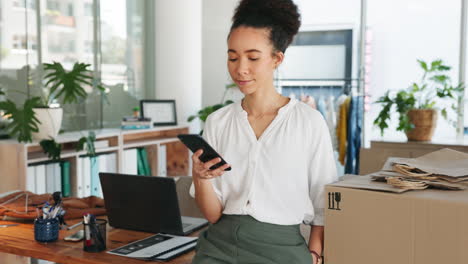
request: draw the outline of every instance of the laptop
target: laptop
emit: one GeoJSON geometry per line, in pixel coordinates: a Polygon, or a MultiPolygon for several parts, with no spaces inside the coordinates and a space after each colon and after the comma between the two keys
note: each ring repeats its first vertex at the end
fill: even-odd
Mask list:
{"type": "Polygon", "coordinates": [[[175,235],[187,235],[207,225],[208,221],[204,219],[200,218],[181,216],[177,196],[175,179],[170,177],[142,176],[111,173],[99,173],[102,188],[109,222],[112,227],[156,233],[163,233],[175,235]]]}

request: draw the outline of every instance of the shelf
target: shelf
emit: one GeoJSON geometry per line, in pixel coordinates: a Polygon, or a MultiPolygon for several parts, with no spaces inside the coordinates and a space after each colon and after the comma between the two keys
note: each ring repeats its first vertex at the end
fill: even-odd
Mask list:
{"type": "Polygon", "coordinates": [[[168,138],[166,139],[155,140],[149,141],[133,142],[128,144],[124,144],[123,148],[126,149],[134,148],[143,147],[151,145],[157,145],[171,143],[181,141],[177,138],[168,138]]]}
{"type": "MultiPolygon", "coordinates": [[[[50,160],[47,155],[43,153],[39,153],[35,152],[36,153],[30,153],[28,156],[27,163],[30,164],[44,162],[46,162],[50,160]]],[[[78,156],[85,155],[88,153],[85,151],[80,151],[66,150],[61,152],[61,159],[65,159],[78,156]]],[[[96,149],[95,151],[97,154],[109,152],[113,152],[118,151],[119,147],[108,147],[104,148],[96,149]]]]}
{"type": "MultiPolygon", "coordinates": [[[[162,145],[166,145],[166,161],[164,162],[166,166],[167,175],[188,175],[190,162],[189,157],[189,150],[178,140],[177,135],[189,133],[189,126],[178,125],[180,126],[155,127],[150,129],[138,130],[105,129],[92,131],[96,134],[96,154],[111,153],[115,153],[115,160],[117,173],[126,173],[124,150],[131,148],[147,147],[148,157],[152,165],[158,164],[158,146],[162,145]],[[106,141],[101,144],[97,141],[106,141]]],[[[29,170],[28,166],[39,163],[45,163],[51,161],[44,152],[38,141],[27,143],[21,143],[15,140],[0,140],[0,174],[4,178],[0,187],[0,192],[12,190],[26,190],[28,180],[27,175],[29,170]]],[[[59,135],[55,140],[62,146],[61,159],[70,161],[70,172],[72,192],[79,193],[74,188],[81,184],[83,179],[89,178],[77,178],[89,173],[81,171],[79,164],[79,157],[87,155],[86,151],[75,151],[76,145],[79,139],[88,135],[89,131],[79,131],[77,132],[67,132],[59,135]]],[[[154,165],[151,169],[153,175],[157,175],[164,169],[154,165]]]]}

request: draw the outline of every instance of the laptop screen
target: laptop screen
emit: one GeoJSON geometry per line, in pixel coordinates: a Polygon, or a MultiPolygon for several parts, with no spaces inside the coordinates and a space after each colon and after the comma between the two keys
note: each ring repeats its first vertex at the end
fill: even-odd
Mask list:
{"type": "Polygon", "coordinates": [[[101,186],[102,186],[106,208],[110,225],[114,227],[156,233],[160,232],[171,233],[178,233],[182,231],[182,225],[177,196],[175,181],[173,178],[167,177],[142,176],[111,173],[100,173],[101,186]]]}

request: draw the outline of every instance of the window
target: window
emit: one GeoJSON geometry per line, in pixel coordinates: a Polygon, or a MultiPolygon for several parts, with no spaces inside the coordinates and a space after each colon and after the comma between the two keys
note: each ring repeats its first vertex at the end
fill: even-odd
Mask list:
{"type": "Polygon", "coordinates": [[[34,76],[30,70],[38,63],[37,41],[36,28],[37,28],[35,12],[35,0],[0,0],[0,8],[2,15],[2,19],[0,27],[0,86],[7,93],[7,98],[21,106],[26,98],[26,94],[31,93],[34,82],[34,76]],[[28,22],[26,25],[26,15],[28,22]],[[18,92],[11,92],[13,90],[18,92]]]}
{"type": "Polygon", "coordinates": [[[73,5],[72,3],[69,3],[67,7],[67,15],[70,16],[74,16],[74,12],[73,5]]]}
{"type": "Polygon", "coordinates": [[[36,9],[36,4],[35,0],[26,0],[26,2],[25,4],[25,0],[13,0],[12,3],[13,7],[25,8],[26,6],[31,9],[36,9]]]}
{"type": "Polygon", "coordinates": [[[141,33],[143,30],[142,25],[144,5],[144,1],[108,0],[100,0],[101,17],[102,61],[101,69],[103,82],[111,86],[110,95],[112,104],[104,109],[105,126],[114,126],[119,125],[122,117],[129,114],[132,108],[139,105],[139,99],[145,98],[146,92],[143,83],[143,38],[141,33]]]}
{"type": "Polygon", "coordinates": [[[60,10],[59,5],[59,3],[57,1],[53,0],[47,0],[47,9],[50,10],[54,10],[58,11],[60,10]]]}
{"type": "Polygon", "coordinates": [[[93,16],[93,7],[92,3],[85,3],[84,6],[84,12],[85,16],[93,16]]]}
{"type": "Polygon", "coordinates": [[[13,35],[12,43],[12,47],[13,49],[24,50],[28,49],[30,50],[35,50],[37,49],[36,38],[32,36],[28,41],[27,36],[23,35],[13,35]]]}
{"type": "Polygon", "coordinates": [[[93,42],[91,41],[85,41],[84,46],[84,50],[87,54],[88,53],[92,54],[93,52],[93,42]]]}
{"type": "MultiPolygon", "coordinates": [[[[144,83],[143,28],[145,23],[143,15],[147,1],[143,0],[128,1],[124,0],[69,0],[65,1],[46,0],[39,6],[42,16],[37,20],[36,13],[29,10],[17,10],[14,15],[4,16],[0,27],[10,29],[0,31],[0,86],[7,89],[7,96],[19,104],[26,98],[21,94],[8,93],[9,89],[22,91],[26,94],[38,95],[40,90],[40,81],[34,81],[37,65],[43,63],[60,62],[66,69],[70,70],[75,62],[83,62],[91,65],[89,69],[98,69],[102,82],[109,90],[108,98],[111,105],[104,105],[99,92],[87,87],[88,97],[83,103],[64,105],[64,113],[62,129],[66,131],[101,128],[102,127],[118,127],[123,116],[131,114],[131,109],[139,105],[139,100],[145,98],[147,94],[144,83]],[[94,35],[96,28],[100,34],[101,46],[95,51],[94,35]],[[40,31],[41,47],[37,46],[38,41],[36,20],[41,23],[40,31]],[[95,14],[94,4],[98,5],[100,13],[95,14]],[[101,26],[95,28],[94,21],[98,20],[101,26]],[[38,49],[41,49],[41,61],[39,62],[38,49]],[[99,65],[94,64],[95,58],[99,58],[99,65]],[[29,25],[24,25],[27,20],[29,25]]],[[[4,11],[5,1],[19,8],[25,0],[0,0],[0,8],[4,11]]],[[[35,3],[37,0],[27,0],[27,3],[35,3]]]]}

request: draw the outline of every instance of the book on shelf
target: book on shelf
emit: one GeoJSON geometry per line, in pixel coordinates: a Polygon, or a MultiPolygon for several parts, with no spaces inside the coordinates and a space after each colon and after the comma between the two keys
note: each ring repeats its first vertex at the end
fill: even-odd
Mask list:
{"type": "Polygon", "coordinates": [[[156,176],[162,176],[160,177],[167,176],[167,160],[166,145],[159,145],[158,150],[157,163],[158,161],[158,175],[156,176]]]}
{"type": "Polygon", "coordinates": [[[99,176],[99,172],[104,172],[115,173],[117,172],[116,155],[115,153],[111,153],[107,154],[101,154],[97,156],[98,162],[98,166],[99,168],[98,173],[93,174],[92,187],[93,191],[93,195],[103,198],[102,192],[102,188],[100,184],[99,176]]]}
{"type": "Polygon", "coordinates": [[[123,126],[130,126],[134,125],[139,126],[152,126],[152,122],[142,121],[122,121],[121,124],[123,126]]]}
{"type": "Polygon", "coordinates": [[[62,188],[62,195],[63,197],[67,197],[71,196],[71,191],[70,172],[70,162],[68,161],[62,161],[60,164],[61,174],[62,182],[61,180],[62,188]]]}
{"type": "Polygon", "coordinates": [[[151,176],[151,171],[150,166],[148,160],[147,153],[145,148],[138,148],[137,156],[138,156],[137,164],[138,168],[138,175],[151,176]]]}
{"type": "Polygon", "coordinates": [[[134,175],[138,174],[138,160],[137,149],[126,149],[125,151],[124,149],[123,169],[123,173],[126,174],[130,174],[134,175]]]}
{"type": "Polygon", "coordinates": [[[46,192],[46,169],[45,164],[40,164],[35,166],[36,187],[36,194],[45,194],[46,192]]]}
{"type": "Polygon", "coordinates": [[[125,130],[140,129],[148,129],[152,128],[152,125],[123,125],[122,124],[121,129],[125,130]]]}
{"type": "Polygon", "coordinates": [[[137,116],[139,117],[131,116],[125,116],[127,117],[123,117],[122,121],[126,122],[131,121],[140,121],[151,122],[151,118],[147,117],[141,117],[137,116]]]}
{"type": "Polygon", "coordinates": [[[82,197],[87,197],[91,195],[91,158],[88,156],[84,156],[82,165],[83,167],[83,177],[82,175],[83,183],[83,192],[82,197]]]}
{"type": "Polygon", "coordinates": [[[47,163],[46,165],[45,163],[46,175],[46,191],[47,193],[51,193],[55,192],[55,172],[54,163],[47,163]]]}
{"type": "Polygon", "coordinates": [[[100,161],[99,156],[93,156],[95,157],[90,157],[90,180],[91,192],[90,194],[94,196],[101,197],[101,188],[99,182],[99,177],[100,161]]]}
{"type": "Polygon", "coordinates": [[[46,188],[46,192],[49,193],[53,193],[57,191],[62,191],[62,185],[61,181],[62,181],[61,177],[60,164],[59,162],[49,162],[45,164],[46,174],[46,183],[45,181],[46,188]]]}
{"type": "Polygon", "coordinates": [[[132,117],[124,117],[121,123],[121,129],[148,129],[152,127],[153,125],[151,119],[151,118],[140,117],[136,117],[130,116],[132,117]]]}
{"type": "Polygon", "coordinates": [[[35,171],[35,167],[34,165],[30,165],[27,167],[26,184],[26,190],[32,192],[32,193],[36,193],[36,182],[35,171]]]}

